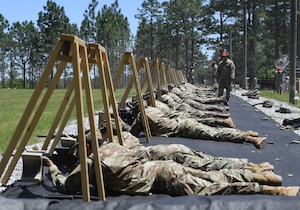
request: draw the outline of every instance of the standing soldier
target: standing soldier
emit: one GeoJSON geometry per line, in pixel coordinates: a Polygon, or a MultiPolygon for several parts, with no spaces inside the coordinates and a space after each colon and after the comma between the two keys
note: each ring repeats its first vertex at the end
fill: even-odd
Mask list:
{"type": "Polygon", "coordinates": [[[277,93],[281,94],[282,90],[282,82],[283,72],[279,66],[274,73],[275,73],[275,88],[277,93]]]}
{"type": "Polygon", "coordinates": [[[189,69],[188,76],[189,74],[189,83],[194,84],[194,70],[195,72],[194,67],[192,64],[189,69]]]}
{"type": "Polygon", "coordinates": [[[212,61],[211,65],[212,67],[212,83],[214,90],[217,90],[218,89],[217,74],[218,64],[217,66],[216,61],[212,61]]]}
{"type": "Polygon", "coordinates": [[[219,87],[218,96],[222,96],[224,93],[224,87],[226,90],[226,99],[228,101],[223,104],[228,105],[228,102],[230,97],[231,85],[235,78],[235,65],[233,61],[228,58],[227,59],[227,54],[226,52],[222,52],[221,57],[222,55],[222,61],[219,63],[217,73],[217,78],[219,87]]]}

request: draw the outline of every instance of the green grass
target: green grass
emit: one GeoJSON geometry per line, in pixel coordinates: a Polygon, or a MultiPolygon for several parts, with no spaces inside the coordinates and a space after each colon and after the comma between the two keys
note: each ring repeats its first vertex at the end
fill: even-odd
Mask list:
{"type": "MultiPolygon", "coordinates": [[[[285,102],[292,106],[294,106],[298,108],[300,108],[300,103],[296,104],[289,103],[289,92],[285,92],[281,94],[279,94],[276,92],[272,90],[261,90],[259,91],[261,96],[266,98],[273,99],[279,101],[285,102]]],[[[298,95],[299,97],[299,94],[298,95]]]]}
{"type": "MultiPolygon", "coordinates": [[[[18,125],[23,114],[32,95],[34,90],[22,89],[0,89],[0,108],[0,120],[1,118],[0,127],[0,152],[3,153],[6,149],[18,125]]],[[[39,134],[46,135],[48,132],[52,124],[56,114],[66,93],[66,90],[54,90],[54,92],[51,96],[44,111],[39,120],[37,125],[33,131],[33,134],[28,143],[29,144],[37,143],[40,139],[34,137],[39,134]]],[[[93,99],[95,111],[103,109],[102,97],[101,90],[97,89],[98,90],[93,90],[93,99]]],[[[42,98],[46,91],[45,89],[37,102],[35,106],[34,110],[29,120],[31,123],[32,117],[36,110],[40,105],[41,98],[42,98]]],[[[122,98],[124,90],[117,90],[115,93],[117,100],[122,98]]],[[[87,109],[85,97],[85,94],[83,94],[84,106],[84,116],[87,117],[87,109]]],[[[76,119],[76,113],[74,108],[71,116],[69,121],[76,119]]]]}

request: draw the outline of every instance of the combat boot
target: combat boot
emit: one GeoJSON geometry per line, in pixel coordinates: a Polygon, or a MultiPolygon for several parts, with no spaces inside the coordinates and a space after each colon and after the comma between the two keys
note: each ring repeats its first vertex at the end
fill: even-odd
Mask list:
{"type": "Polygon", "coordinates": [[[253,180],[254,182],[258,182],[260,184],[264,184],[274,186],[280,186],[282,183],[282,177],[278,175],[271,171],[263,171],[265,172],[257,173],[253,173],[253,180]]]}
{"type": "Polygon", "coordinates": [[[219,98],[221,102],[227,102],[226,98],[223,94],[223,96],[220,96],[219,98]]]}
{"type": "Polygon", "coordinates": [[[235,128],[235,126],[231,118],[229,117],[230,118],[219,120],[218,119],[219,124],[225,127],[235,128]]]}
{"type": "Polygon", "coordinates": [[[263,194],[274,195],[292,196],[298,196],[299,194],[299,187],[295,186],[283,187],[279,186],[281,187],[268,186],[264,185],[262,187],[262,192],[263,194]]]}
{"type": "Polygon", "coordinates": [[[258,137],[258,133],[250,130],[245,132],[248,136],[258,137]]]}
{"type": "Polygon", "coordinates": [[[266,137],[259,137],[247,136],[246,141],[246,142],[254,144],[254,146],[258,149],[263,149],[265,147],[266,141],[266,137]]]}
{"type": "Polygon", "coordinates": [[[222,113],[224,111],[229,111],[229,108],[226,104],[226,106],[221,108],[222,113]]]}
{"type": "Polygon", "coordinates": [[[259,164],[254,164],[256,163],[249,162],[248,164],[243,167],[243,168],[251,171],[256,173],[260,173],[264,171],[272,171],[274,170],[274,166],[268,162],[263,162],[259,164]]]}

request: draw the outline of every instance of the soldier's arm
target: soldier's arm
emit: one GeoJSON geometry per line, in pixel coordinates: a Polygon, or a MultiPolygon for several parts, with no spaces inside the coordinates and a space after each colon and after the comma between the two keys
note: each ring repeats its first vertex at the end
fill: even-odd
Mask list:
{"type": "MultiPolygon", "coordinates": [[[[58,168],[55,164],[51,163],[50,162],[49,169],[49,174],[51,175],[53,186],[60,192],[66,194],[74,194],[79,191],[81,190],[81,184],[80,165],[75,168],[68,176],[65,176],[58,168]]],[[[89,172],[93,162],[92,159],[88,158],[87,160],[88,164],[89,172]]]]}

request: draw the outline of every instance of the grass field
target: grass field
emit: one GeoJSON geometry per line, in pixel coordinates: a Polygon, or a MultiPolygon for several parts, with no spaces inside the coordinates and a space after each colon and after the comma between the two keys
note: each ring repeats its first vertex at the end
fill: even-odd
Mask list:
{"type": "MultiPolygon", "coordinates": [[[[23,114],[32,95],[34,90],[22,89],[0,89],[0,108],[0,117],[1,121],[0,126],[0,153],[3,153],[7,147],[18,125],[23,114]]],[[[36,127],[33,131],[33,134],[28,144],[36,143],[41,140],[35,137],[35,136],[39,134],[46,135],[50,128],[53,123],[53,121],[64,96],[65,96],[66,90],[54,90],[54,91],[43,113],[40,118],[36,127]]],[[[98,89],[93,91],[93,99],[95,111],[103,110],[102,96],[101,91],[102,90],[98,89]]],[[[117,99],[121,99],[123,94],[124,90],[117,90],[115,93],[117,99]]],[[[40,102],[43,95],[47,91],[43,91],[43,93],[37,102],[34,111],[36,110],[40,102]]],[[[85,96],[83,93],[84,101],[84,106],[85,116],[87,116],[87,109],[85,101],[85,96]]],[[[76,118],[76,114],[75,109],[70,117],[70,121],[76,118]]],[[[29,121],[31,123],[31,117],[29,121]]],[[[29,127],[27,125],[25,128],[29,127]]]]}
{"type": "MultiPolygon", "coordinates": [[[[293,104],[289,103],[289,92],[285,92],[281,94],[277,94],[279,93],[272,91],[274,90],[261,90],[259,91],[261,96],[266,98],[273,99],[279,101],[285,102],[290,104],[292,106],[296,106],[294,107],[300,108],[300,102],[297,103],[299,104],[293,104]]],[[[298,95],[300,98],[299,94],[298,95]]]]}

